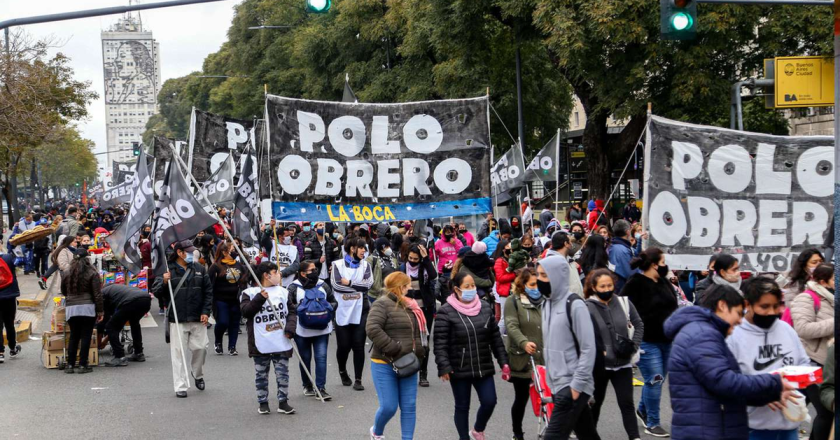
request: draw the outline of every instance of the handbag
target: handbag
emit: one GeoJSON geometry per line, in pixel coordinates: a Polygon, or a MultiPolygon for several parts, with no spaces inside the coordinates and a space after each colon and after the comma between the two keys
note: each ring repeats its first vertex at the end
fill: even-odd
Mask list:
{"type": "Polygon", "coordinates": [[[627,321],[628,335],[629,339],[633,339],[635,333],[635,329],[631,321],[629,313],[629,298],[625,297],[618,296],[617,298],[625,314],[626,320],[627,321]]]}
{"type": "Polygon", "coordinates": [[[413,351],[399,358],[392,362],[392,368],[398,378],[404,378],[409,377],[415,374],[420,370],[421,364],[419,359],[413,351]]]}
{"type": "Polygon", "coordinates": [[[622,308],[625,313],[627,325],[628,337],[626,337],[616,334],[616,344],[614,348],[616,354],[623,358],[631,357],[631,364],[637,363],[640,357],[640,354],[633,340],[635,329],[630,319],[628,297],[617,297],[622,308]]]}

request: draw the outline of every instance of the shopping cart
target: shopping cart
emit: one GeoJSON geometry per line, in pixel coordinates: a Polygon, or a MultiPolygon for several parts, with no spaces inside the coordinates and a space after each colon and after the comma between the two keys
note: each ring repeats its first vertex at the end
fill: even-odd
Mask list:
{"type": "Polygon", "coordinates": [[[551,392],[547,383],[547,376],[545,366],[541,365],[536,365],[532,356],[530,360],[532,368],[532,383],[530,387],[530,396],[532,405],[535,415],[538,419],[538,438],[542,440],[553,410],[553,402],[551,392]]]}

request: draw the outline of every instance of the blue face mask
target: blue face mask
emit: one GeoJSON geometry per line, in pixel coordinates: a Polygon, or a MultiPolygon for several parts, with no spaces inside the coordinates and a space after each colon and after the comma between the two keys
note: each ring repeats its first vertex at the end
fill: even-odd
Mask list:
{"type": "Polygon", "coordinates": [[[311,229],[311,227],[309,226],[304,226],[303,229],[304,232],[309,232],[311,229]]]}
{"type": "Polygon", "coordinates": [[[529,299],[536,300],[540,299],[542,296],[538,288],[532,288],[534,289],[528,288],[526,286],[525,291],[529,299]]]}
{"type": "Polygon", "coordinates": [[[192,252],[188,252],[186,253],[186,257],[185,259],[186,263],[191,264],[194,262],[194,255],[192,252]]]}
{"type": "Polygon", "coordinates": [[[461,299],[466,302],[470,302],[474,300],[477,294],[477,290],[476,289],[473,289],[469,290],[462,290],[461,293],[461,299]]]}

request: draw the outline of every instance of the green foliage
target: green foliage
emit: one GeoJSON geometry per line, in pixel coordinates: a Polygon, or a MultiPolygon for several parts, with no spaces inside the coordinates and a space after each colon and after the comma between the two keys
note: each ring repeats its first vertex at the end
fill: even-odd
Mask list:
{"type": "MultiPolygon", "coordinates": [[[[149,121],[144,139],[151,138],[151,131],[186,138],[191,106],[245,120],[263,115],[264,84],[271,94],[332,101],[341,100],[345,74],[349,74],[351,84],[361,102],[397,102],[482,96],[490,89],[491,101],[512,134],[516,136],[515,50],[518,32],[522,56],[527,155],[533,154],[560,128],[566,127],[571,106],[570,88],[560,72],[553,67],[548,51],[529,26],[531,10],[514,1],[339,0],[334,2],[330,14],[309,14],[283,0],[247,0],[238,5],[226,42],[219,51],[206,57],[201,75],[226,75],[232,78],[199,78],[197,73],[167,81],[160,95],[161,117],[149,121]],[[268,29],[250,31],[248,27],[260,25],[291,25],[289,30],[268,29]]],[[[494,115],[491,119],[492,138],[498,152],[504,151],[514,142],[494,115]]]]}

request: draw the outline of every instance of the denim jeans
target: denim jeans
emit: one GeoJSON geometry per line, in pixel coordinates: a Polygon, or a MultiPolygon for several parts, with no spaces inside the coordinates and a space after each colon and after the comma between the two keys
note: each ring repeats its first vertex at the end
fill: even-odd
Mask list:
{"type": "Polygon", "coordinates": [[[798,440],[799,436],[796,429],[792,430],[750,430],[749,440],[798,440]]]}
{"type": "Polygon", "coordinates": [[[223,344],[224,332],[228,331],[228,349],[235,348],[237,343],[239,332],[239,327],[241,315],[241,310],[238,303],[230,303],[223,301],[215,301],[216,320],[216,324],[214,328],[215,344],[223,344]]]}
{"type": "Polygon", "coordinates": [[[324,389],[326,380],[327,368],[327,354],[329,334],[317,336],[305,337],[296,335],[295,338],[302,364],[299,364],[303,387],[308,388],[312,387],[312,383],[304,371],[304,367],[315,377],[315,384],[318,389],[324,389]],[[315,370],[310,370],[310,361],[314,350],[315,370]]]}
{"type": "Polygon", "coordinates": [[[666,378],[667,364],[671,349],[671,343],[652,343],[642,342],[640,347],[642,352],[638,366],[644,380],[641,399],[638,408],[640,412],[646,415],[647,427],[661,426],[660,417],[660,403],[663,384],[666,378]]]}
{"type": "Polygon", "coordinates": [[[497,400],[495,387],[494,376],[490,375],[482,378],[458,379],[450,378],[450,383],[453,393],[455,405],[455,412],[454,417],[456,428],[458,432],[460,440],[469,440],[469,413],[471,397],[471,388],[475,388],[479,401],[479,405],[474,426],[475,431],[480,432],[484,432],[487,424],[493,413],[497,400]]]}
{"type": "Polygon", "coordinates": [[[375,415],[373,429],[374,434],[378,436],[383,435],[386,424],[396,413],[399,406],[400,412],[400,420],[402,440],[412,440],[414,436],[416,417],[416,408],[418,379],[416,374],[403,378],[398,378],[390,365],[371,362],[371,375],[377,394],[379,402],[379,407],[375,415]]]}

